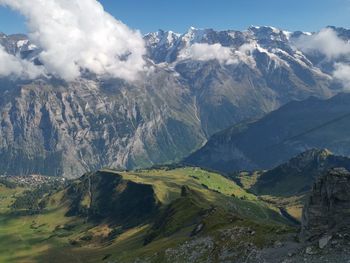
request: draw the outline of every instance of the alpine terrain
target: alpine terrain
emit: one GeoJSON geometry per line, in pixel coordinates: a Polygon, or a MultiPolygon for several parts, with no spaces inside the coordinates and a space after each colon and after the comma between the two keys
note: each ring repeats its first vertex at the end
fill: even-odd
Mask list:
{"type": "MultiPolygon", "coordinates": [[[[127,81],[116,79],[102,79],[88,71],[78,80],[69,82],[49,76],[32,80],[4,77],[0,79],[0,110],[1,114],[0,137],[1,174],[31,174],[62,175],[75,178],[85,172],[103,167],[130,168],[143,167],[180,160],[201,146],[213,134],[247,119],[256,119],[290,101],[306,99],[311,96],[327,98],[339,91],[340,85],[332,75],[332,71],[322,54],[304,53],[293,43],[301,36],[309,33],[283,31],[272,27],[251,27],[245,31],[220,31],[190,28],[184,35],[161,31],[145,35],[148,66],[154,68],[137,81],[127,81]],[[203,48],[225,48],[229,50],[228,56],[219,60],[215,58],[203,58],[194,52],[198,45],[203,48]]],[[[38,55],[41,51],[23,35],[1,35],[0,42],[7,52],[41,65],[38,55]]],[[[350,32],[341,28],[333,28],[345,39],[350,39],[350,32]]]]}
{"type": "Polygon", "coordinates": [[[324,22],[339,25],[348,18],[349,0],[297,1],[287,4],[277,1],[173,1],[34,0],[0,0],[0,71],[0,263],[258,263],[350,263],[350,29],[337,26],[325,26],[324,22]],[[269,26],[247,26],[251,23],[261,24],[267,21],[280,24],[281,28],[269,26]],[[189,27],[192,23],[204,28],[189,27]],[[173,30],[155,30],[160,27],[173,30]]]}

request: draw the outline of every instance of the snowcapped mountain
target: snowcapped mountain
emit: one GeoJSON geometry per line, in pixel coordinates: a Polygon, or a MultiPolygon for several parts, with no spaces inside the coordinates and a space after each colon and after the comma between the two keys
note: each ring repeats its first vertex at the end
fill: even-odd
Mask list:
{"type": "MultiPolygon", "coordinates": [[[[148,34],[144,37],[148,50],[149,57],[157,64],[161,63],[176,64],[189,57],[180,55],[192,52],[191,47],[194,45],[206,44],[210,46],[217,45],[230,50],[231,56],[236,62],[256,66],[255,60],[262,54],[269,57],[272,63],[279,65],[283,64],[294,68],[298,66],[307,67],[320,74],[331,75],[332,69],[331,63],[321,54],[316,52],[310,53],[306,53],[301,50],[296,43],[301,36],[308,36],[319,33],[300,32],[302,31],[291,32],[265,26],[261,27],[251,26],[245,31],[225,30],[227,31],[216,31],[212,29],[198,29],[191,27],[188,31],[183,34],[177,34],[171,31],[167,32],[162,31],[148,34]]],[[[348,42],[350,41],[350,30],[342,28],[333,27],[329,26],[328,29],[332,29],[339,37],[348,42]]]]}
{"type": "Polygon", "coordinates": [[[157,63],[165,62],[170,63],[175,62],[182,50],[190,47],[191,45],[203,43],[211,45],[215,44],[219,44],[224,47],[228,47],[233,50],[237,50],[244,45],[249,44],[253,46],[271,50],[274,48],[278,48],[285,49],[291,52],[290,44],[289,42],[294,33],[283,31],[270,27],[251,27],[245,32],[231,30],[223,31],[216,31],[212,29],[198,29],[191,27],[187,32],[181,35],[174,33],[171,31],[168,32],[160,31],[156,33],[151,33],[144,36],[150,54],[150,58],[154,60],[157,63]],[[161,48],[166,52],[162,60],[154,58],[151,54],[157,54],[160,52],[156,52],[161,48]]]}
{"type": "Polygon", "coordinates": [[[144,38],[147,44],[150,54],[151,59],[156,63],[159,63],[167,61],[172,61],[173,59],[171,56],[171,51],[175,46],[175,44],[180,37],[180,34],[175,33],[171,31],[166,32],[162,30],[157,31],[159,32],[154,33],[150,33],[144,36],[144,38]]]}
{"type": "MultiPolygon", "coordinates": [[[[161,30],[144,35],[144,38],[148,52],[148,58],[152,60],[155,64],[167,63],[170,67],[189,57],[180,55],[185,53],[194,45],[198,44],[215,45],[230,49],[232,58],[238,59],[237,62],[253,62],[246,57],[256,58],[256,53],[265,53],[272,60],[278,63],[284,63],[288,66],[288,60],[293,60],[302,65],[313,68],[317,71],[321,70],[329,73],[326,68],[322,68],[322,60],[323,56],[320,54],[305,54],[295,46],[295,41],[302,36],[307,36],[315,33],[311,33],[298,31],[294,32],[284,31],[273,27],[263,26],[264,27],[251,26],[245,31],[228,30],[224,31],[216,31],[212,29],[197,29],[193,27],[183,34],[176,33],[172,31],[165,31],[161,30]]],[[[25,57],[30,53],[40,52],[40,49],[29,41],[27,36],[19,34],[11,35],[6,35],[0,32],[0,43],[8,53],[25,57]]],[[[330,26],[329,28],[335,31],[343,40],[350,41],[350,30],[330,26]]]]}
{"type": "MultiPolygon", "coordinates": [[[[161,31],[144,35],[147,51],[147,59],[155,69],[140,80],[131,83],[120,80],[101,80],[95,76],[87,75],[76,81],[69,83],[58,79],[16,80],[9,78],[0,78],[0,114],[1,118],[0,133],[0,161],[7,164],[0,168],[0,173],[15,174],[41,173],[55,175],[76,176],[85,171],[107,166],[122,168],[142,167],[179,160],[198,148],[213,134],[246,119],[260,117],[292,100],[301,100],[313,96],[324,98],[331,96],[339,91],[339,83],[332,77],[330,65],[321,54],[306,54],[294,45],[295,39],[308,33],[283,31],[272,27],[251,27],[246,31],[199,29],[191,28],[184,34],[161,31]]],[[[10,53],[40,63],[37,56],[41,51],[22,35],[7,36],[1,33],[0,44],[10,53]]],[[[335,28],[343,38],[350,39],[350,30],[335,28]]]]}

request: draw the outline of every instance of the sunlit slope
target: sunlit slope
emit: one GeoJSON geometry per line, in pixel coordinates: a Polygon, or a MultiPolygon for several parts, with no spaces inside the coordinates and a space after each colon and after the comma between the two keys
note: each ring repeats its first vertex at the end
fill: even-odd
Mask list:
{"type": "Polygon", "coordinates": [[[150,258],[152,262],[163,262],[167,248],[175,248],[189,239],[209,236],[216,239],[218,231],[239,226],[252,228],[257,234],[246,240],[263,246],[277,231],[288,229],[287,223],[278,213],[231,181],[218,174],[205,171],[198,168],[179,168],[135,171],[131,172],[118,172],[106,169],[95,173],[86,174],[78,180],[73,181],[65,188],[57,192],[53,192],[43,197],[47,205],[40,213],[32,215],[22,211],[11,209],[11,203],[14,199],[13,194],[20,193],[21,189],[12,189],[11,195],[3,194],[6,190],[0,188],[1,203],[0,220],[1,224],[0,255],[0,262],[96,262],[114,260],[125,262],[132,262],[137,258],[150,258]]]}

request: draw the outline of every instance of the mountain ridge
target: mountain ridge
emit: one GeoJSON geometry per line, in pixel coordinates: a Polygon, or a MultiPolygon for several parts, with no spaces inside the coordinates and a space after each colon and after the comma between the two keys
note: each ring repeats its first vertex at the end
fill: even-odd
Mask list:
{"type": "Polygon", "coordinates": [[[321,150],[311,149],[294,157],[286,163],[264,173],[260,176],[257,182],[253,187],[254,192],[259,195],[289,196],[298,195],[304,195],[311,190],[313,183],[317,180],[319,176],[334,168],[342,167],[346,169],[350,169],[350,158],[341,156],[336,156],[326,149],[321,150]]]}
{"type": "MultiPolygon", "coordinates": [[[[192,29],[180,36],[174,33],[155,34],[153,40],[145,36],[148,63],[154,70],[133,83],[117,79],[103,79],[84,72],[83,77],[73,82],[66,82],[60,79],[43,77],[35,80],[22,80],[12,77],[0,78],[0,113],[3,117],[0,133],[4,139],[0,144],[0,158],[7,166],[0,168],[0,173],[9,174],[26,174],[37,173],[75,177],[87,171],[109,166],[120,169],[131,169],[178,161],[197,149],[212,135],[244,120],[259,118],[292,100],[302,100],[312,96],[327,98],[339,92],[339,86],[329,72],[317,67],[323,63],[314,58],[312,63],[306,54],[294,49],[287,37],[294,36],[275,29],[261,27],[242,32],[230,30],[226,31],[204,30],[192,29]],[[200,52],[196,51],[197,57],[191,57],[196,44],[201,48],[214,48],[215,54],[221,54],[222,47],[228,57],[203,59],[200,52]],[[46,168],[42,163],[50,163],[46,168]]],[[[20,46],[14,37],[1,37],[0,42],[7,51],[37,64],[41,63],[38,57],[40,49],[32,47],[29,42],[20,46]]]]}
{"type": "Polygon", "coordinates": [[[316,148],[326,148],[338,155],[349,155],[346,149],[347,137],[343,132],[346,125],[346,118],[350,117],[350,108],[347,106],[350,99],[350,93],[341,93],[327,100],[322,100],[315,98],[310,98],[304,101],[299,101],[291,102],[274,111],[262,118],[253,122],[232,127],[215,135],[209,140],[205,146],[185,159],[185,163],[202,166],[216,170],[227,172],[231,172],[235,170],[247,170],[270,169],[288,160],[298,154],[309,149],[316,148]]]}

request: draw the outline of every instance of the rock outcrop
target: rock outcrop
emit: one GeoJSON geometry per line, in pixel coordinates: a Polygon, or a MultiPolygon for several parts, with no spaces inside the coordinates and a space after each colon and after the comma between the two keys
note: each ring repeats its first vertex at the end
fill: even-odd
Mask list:
{"type": "Polygon", "coordinates": [[[314,185],[308,201],[304,208],[302,222],[302,228],[300,237],[302,241],[306,242],[320,240],[325,237],[330,236],[338,232],[345,233],[350,231],[349,222],[350,224],[350,172],[344,168],[335,168],[330,170],[324,175],[320,177],[314,185]]]}

